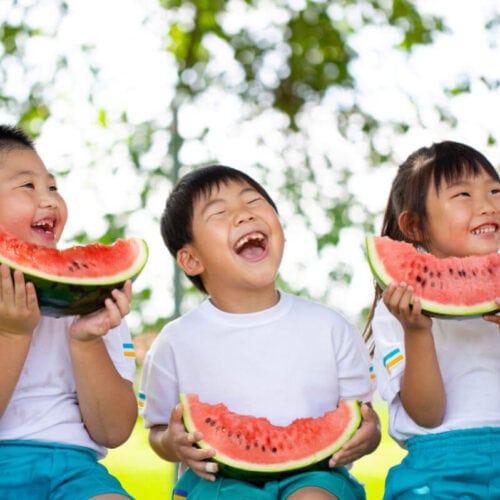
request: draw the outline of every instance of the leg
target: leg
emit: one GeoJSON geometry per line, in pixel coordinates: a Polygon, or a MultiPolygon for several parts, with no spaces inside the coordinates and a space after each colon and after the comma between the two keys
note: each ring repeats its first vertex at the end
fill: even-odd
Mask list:
{"type": "Polygon", "coordinates": [[[112,493],[108,494],[98,495],[90,498],[89,500],[129,500],[129,497],[127,497],[123,495],[112,493]]]}
{"type": "Polygon", "coordinates": [[[288,500],[338,500],[338,497],[321,488],[317,487],[306,487],[295,491],[295,492],[288,496],[288,500]]]}

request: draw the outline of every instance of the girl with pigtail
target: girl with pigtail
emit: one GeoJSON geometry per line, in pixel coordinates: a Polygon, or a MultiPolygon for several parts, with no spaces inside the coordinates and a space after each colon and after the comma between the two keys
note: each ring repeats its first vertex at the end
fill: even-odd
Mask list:
{"type": "MultiPolygon", "coordinates": [[[[384,500],[420,498],[445,499],[457,498],[500,499],[500,316],[494,315],[464,319],[432,318],[422,312],[421,303],[411,287],[404,283],[392,283],[384,291],[376,285],[374,300],[364,336],[371,347],[379,392],[389,405],[389,433],[408,453],[401,463],[390,470],[386,482],[384,500]]],[[[500,179],[497,170],[479,151],[461,143],[446,141],[416,150],[400,165],[393,182],[383,220],[381,235],[414,244],[418,249],[440,258],[479,255],[498,252],[500,245],[500,179]]]]}

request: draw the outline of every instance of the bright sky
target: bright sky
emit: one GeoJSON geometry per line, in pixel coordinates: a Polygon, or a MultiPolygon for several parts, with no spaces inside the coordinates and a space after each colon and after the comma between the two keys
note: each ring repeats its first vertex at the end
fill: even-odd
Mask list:
{"type": "MultiPolygon", "coordinates": [[[[105,228],[101,216],[129,208],[138,195],[137,182],[124,162],[124,146],[116,143],[128,134],[118,120],[121,110],[126,110],[131,121],[136,123],[152,119],[166,125],[169,116],[164,110],[171,97],[171,86],[174,76],[163,48],[165,12],[159,9],[157,0],[68,0],[70,14],[64,21],[57,39],[47,39],[27,46],[26,61],[34,67],[27,78],[45,80],[53,73],[55,55],[62,50],[68,54],[69,72],[50,88],[55,103],[49,120],[38,143],[40,152],[49,168],[56,170],[71,169],[70,175],[60,181],[61,190],[68,200],[70,212],[66,238],[84,229],[97,238],[105,228]],[[109,129],[95,127],[96,116],[86,103],[89,90],[96,104],[109,110],[109,129]],[[103,68],[97,86],[84,70],[89,61],[103,68]],[[83,42],[96,46],[92,54],[83,54],[78,48],[83,42]],[[99,167],[98,171],[88,168],[93,160],[99,167]]],[[[407,135],[394,144],[391,136],[380,134],[379,147],[394,147],[399,161],[418,147],[447,138],[466,142],[480,149],[496,164],[500,163],[499,146],[486,146],[489,133],[497,134],[500,93],[477,80],[481,76],[498,81],[499,30],[488,32],[484,29],[485,20],[500,12],[500,0],[479,0],[468,2],[420,0],[418,4],[422,10],[444,15],[451,31],[431,46],[421,48],[408,58],[389,49],[398,41],[395,32],[374,27],[361,31],[354,44],[360,56],[353,66],[360,90],[358,100],[380,120],[397,118],[414,124],[407,135]],[[465,77],[474,82],[470,93],[452,100],[442,91],[465,77]],[[440,122],[435,109],[436,102],[458,117],[458,128],[451,134],[440,122]],[[418,117],[408,98],[408,93],[417,105],[418,117]]],[[[325,296],[327,302],[352,317],[371,302],[371,276],[364,260],[362,248],[363,235],[351,230],[344,231],[340,248],[316,258],[314,241],[305,237],[303,223],[292,216],[288,207],[270,185],[270,193],[278,199],[287,234],[287,245],[281,274],[292,284],[307,286],[316,297],[325,296]],[[354,278],[351,287],[329,286],[327,275],[332,266],[341,260],[354,267],[354,278]]],[[[203,114],[199,108],[187,110],[181,118],[181,132],[194,137],[205,126],[210,126],[206,144],[191,143],[182,160],[186,165],[205,162],[209,157],[257,175],[256,164],[274,165],[278,177],[280,167],[297,161],[292,157],[280,158],[257,142],[256,127],[269,141],[278,140],[275,131],[281,124],[264,113],[257,124],[235,126],[232,117],[240,113],[234,102],[213,92],[203,114]]],[[[313,118],[302,125],[310,134],[311,145],[328,152],[338,165],[348,165],[355,173],[350,188],[369,208],[382,211],[395,166],[369,170],[360,152],[361,136],[348,142],[336,133],[331,110],[341,96],[332,94],[331,101],[312,113],[313,118]]],[[[160,238],[157,223],[152,217],[160,215],[168,190],[167,185],[159,185],[149,204],[150,216],[132,217],[128,232],[148,239],[151,251],[150,263],[137,282],[137,288],[153,283],[155,299],[145,314],[151,318],[172,313],[172,300],[168,291],[171,278],[171,260],[160,238]]],[[[37,3],[33,24],[45,23],[51,26],[50,0],[37,3]]],[[[144,169],[164,162],[165,149],[158,146],[145,160],[144,169]]],[[[15,20],[16,9],[6,9],[6,2],[0,5],[0,19],[15,20]]],[[[324,223],[324,215],[311,205],[311,219],[318,228],[324,223]]],[[[324,183],[327,188],[334,185],[326,171],[324,183]]],[[[0,120],[15,120],[0,110],[0,120]]],[[[23,86],[15,89],[22,99],[23,86]]],[[[226,60],[221,52],[221,65],[226,60]]]]}

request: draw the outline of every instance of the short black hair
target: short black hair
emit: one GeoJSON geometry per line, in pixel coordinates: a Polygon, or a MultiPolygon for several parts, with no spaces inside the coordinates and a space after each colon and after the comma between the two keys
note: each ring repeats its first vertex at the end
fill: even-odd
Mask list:
{"type": "MultiPolygon", "coordinates": [[[[193,170],[182,177],[175,186],[167,199],[160,223],[162,237],[171,255],[176,258],[178,251],[193,240],[192,224],[195,201],[204,195],[209,195],[213,188],[219,188],[222,184],[226,185],[231,181],[247,183],[266,199],[278,213],[276,205],[265,189],[256,181],[244,172],[228,166],[220,165],[210,165],[193,170]]],[[[201,292],[207,293],[200,276],[187,276],[201,292]]]]}
{"type": "Polygon", "coordinates": [[[35,148],[33,140],[19,127],[14,126],[10,125],[4,125],[0,124],[0,152],[2,151],[6,152],[15,149],[29,149],[34,150],[35,148]]]}

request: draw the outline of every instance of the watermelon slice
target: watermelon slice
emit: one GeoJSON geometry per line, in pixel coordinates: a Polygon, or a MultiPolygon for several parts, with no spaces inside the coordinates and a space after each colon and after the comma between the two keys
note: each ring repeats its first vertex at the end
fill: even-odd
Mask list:
{"type": "Polygon", "coordinates": [[[497,312],[500,308],[495,299],[500,296],[500,254],[475,255],[461,258],[457,257],[438,258],[430,254],[419,251],[412,245],[406,242],[393,240],[388,237],[367,236],[366,241],[367,258],[371,269],[380,286],[384,288],[392,282],[397,283],[404,282],[412,286],[422,305],[422,309],[430,315],[441,317],[467,317],[497,312]]]}
{"type": "Polygon", "coordinates": [[[86,314],[103,307],[105,298],[110,296],[111,289],[119,288],[129,279],[135,279],[145,266],[148,256],[148,250],[146,242],[140,238],[120,239],[111,245],[95,243],[87,245],[78,245],[62,250],[36,245],[20,240],[4,229],[0,227],[0,263],[6,264],[12,269],[20,270],[25,275],[25,279],[35,285],[39,304],[42,314],[56,317],[60,316],[86,314]]]}
{"type": "Polygon", "coordinates": [[[286,426],[274,426],[266,418],[236,414],[232,412],[222,403],[214,405],[201,402],[196,394],[179,394],[184,411],[183,418],[185,427],[188,432],[198,431],[203,433],[204,439],[196,444],[201,448],[212,448],[217,451],[213,460],[219,464],[219,471],[227,476],[257,483],[286,476],[299,470],[326,469],[330,457],[352,436],[359,426],[361,421],[360,405],[358,401],[341,401],[337,409],[326,412],[323,416],[316,418],[298,418],[286,426]]]}

